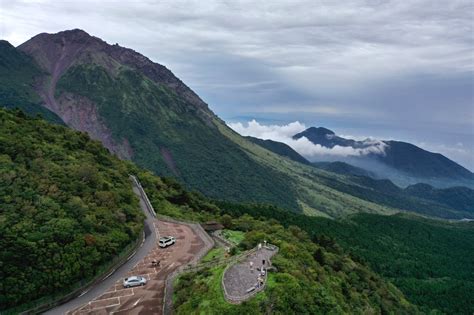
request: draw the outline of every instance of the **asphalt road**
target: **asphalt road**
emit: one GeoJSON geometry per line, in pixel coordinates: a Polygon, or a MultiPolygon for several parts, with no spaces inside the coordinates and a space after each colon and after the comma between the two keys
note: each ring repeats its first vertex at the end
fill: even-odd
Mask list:
{"type": "Polygon", "coordinates": [[[139,247],[133,257],[116,270],[105,279],[94,286],[80,296],[72,300],[47,311],[43,314],[55,314],[53,315],[65,314],[69,311],[73,310],[78,307],[88,303],[88,302],[101,295],[109,288],[113,286],[117,281],[125,277],[128,272],[152,250],[156,243],[157,238],[153,224],[154,218],[149,212],[145,202],[140,195],[138,188],[134,186],[133,189],[140,199],[140,206],[146,215],[146,219],[144,224],[145,240],[141,247],[139,247]]]}

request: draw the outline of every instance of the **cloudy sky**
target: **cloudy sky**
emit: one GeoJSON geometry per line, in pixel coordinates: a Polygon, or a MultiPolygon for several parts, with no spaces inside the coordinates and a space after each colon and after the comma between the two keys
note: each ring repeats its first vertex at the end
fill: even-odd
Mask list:
{"type": "Polygon", "coordinates": [[[474,171],[474,26],[474,4],[473,0],[335,1],[223,1],[56,1],[26,1],[0,0],[0,37],[18,45],[40,32],[56,32],[67,29],[80,28],[109,42],[132,48],[169,68],[200,95],[216,113],[229,123],[245,123],[254,119],[260,124],[284,126],[296,121],[307,126],[326,126],[339,134],[409,141],[430,150],[441,152],[474,171]]]}

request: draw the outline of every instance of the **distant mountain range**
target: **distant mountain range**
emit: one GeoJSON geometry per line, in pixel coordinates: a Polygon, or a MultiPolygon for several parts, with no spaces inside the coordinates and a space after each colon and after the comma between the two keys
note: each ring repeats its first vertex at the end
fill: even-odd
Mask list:
{"type": "MultiPolygon", "coordinates": [[[[4,107],[17,107],[31,115],[41,114],[47,120],[66,125],[77,130],[84,131],[122,159],[131,160],[159,175],[175,177],[189,188],[216,199],[245,202],[274,204],[291,211],[334,218],[360,212],[387,214],[403,211],[411,211],[429,215],[455,219],[474,218],[473,210],[462,203],[446,203],[443,194],[435,191],[427,196],[413,196],[390,187],[379,193],[380,183],[368,178],[329,171],[309,165],[305,159],[284,144],[242,137],[231,129],[209,109],[206,103],[167,68],[130,49],[107,43],[79,29],[52,34],[41,33],[16,48],[4,41],[0,42],[0,105],[4,107]]],[[[374,161],[396,170],[412,170],[422,166],[419,174],[433,174],[441,167],[440,175],[450,174],[451,161],[443,157],[434,157],[430,166],[423,166],[423,161],[409,161],[411,150],[401,160],[397,158],[399,149],[388,149],[392,142],[387,142],[385,149],[389,157],[384,164],[374,156],[374,161]]],[[[316,141],[330,141],[323,144],[339,143],[355,147],[363,144],[336,137],[327,130],[318,131],[315,138],[310,130],[304,135],[316,141]]],[[[463,178],[463,168],[456,167],[456,176],[463,178]]]]}
{"type": "Polygon", "coordinates": [[[372,176],[378,178],[387,178],[402,186],[423,182],[438,187],[463,186],[474,187],[474,174],[465,168],[441,154],[429,152],[409,143],[397,141],[376,141],[368,139],[363,141],[358,141],[337,136],[334,132],[328,129],[311,127],[296,135],[292,138],[297,139],[305,137],[314,144],[331,149],[337,146],[342,147],[360,150],[361,154],[357,155],[343,156],[337,156],[338,161],[344,162],[365,170],[373,174],[372,176]]]}
{"type": "Polygon", "coordinates": [[[301,155],[289,146],[283,143],[267,139],[265,140],[249,136],[245,137],[245,138],[254,143],[264,148],[277,154],[290,159],[297,162],[305,164],[310,165],[311,163],[301,155]]]}

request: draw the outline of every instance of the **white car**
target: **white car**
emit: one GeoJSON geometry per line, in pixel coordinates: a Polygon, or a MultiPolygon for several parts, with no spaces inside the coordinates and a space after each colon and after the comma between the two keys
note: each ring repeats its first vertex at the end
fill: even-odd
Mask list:
{"type": "Polygon", "coordinates": [[[147,281],[144,277],[138,276],[130,276],[132,277],[125,278],[123,282],[123,286],[126,288],[138,286],[144,286],[147,282],[147,281]]]}
{"type": "Polygon", "coordinates": [[[164,248],[168,246],[173,245],[176,241],[176,239],[174,237],[170,236],[164,236],[166,237],[161,237],[159,240],[159,246],[162,248],[164,248]]]}

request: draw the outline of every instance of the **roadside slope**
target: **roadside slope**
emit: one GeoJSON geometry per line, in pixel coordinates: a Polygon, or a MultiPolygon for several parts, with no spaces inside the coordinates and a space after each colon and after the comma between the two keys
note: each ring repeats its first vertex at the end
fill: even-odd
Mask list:
{"type": "Polygon", "coordinates": [[[3,309],[31,302],[38,298],[64,294],[97,274],[111,260],[141,235],[143,215],[138,208],[138,200],[134,195],[130,185],[128,165],[110,154],[99,142],[91,140],[88,136],[59,125],[49,124],[41,119],[27,118],[24,113],[0,110],[0,202],[2,209],[0,216],[0,257],[1,265],[0,304],[3,309]]]}

